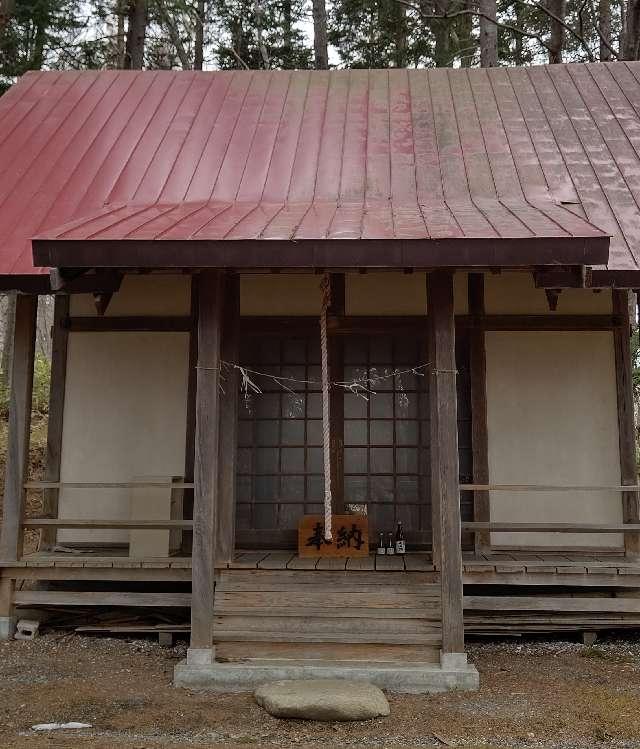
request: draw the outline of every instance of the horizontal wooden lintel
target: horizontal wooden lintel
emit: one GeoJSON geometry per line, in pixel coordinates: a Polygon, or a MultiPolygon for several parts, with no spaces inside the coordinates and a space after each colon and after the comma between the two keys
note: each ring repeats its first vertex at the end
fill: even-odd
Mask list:
{"type": "Polygon", "coordinates": [[[188,332],[192,330],[194,322],[191,316],[70,316],[63,322],[63,326],[71,332],[188,332]]]}

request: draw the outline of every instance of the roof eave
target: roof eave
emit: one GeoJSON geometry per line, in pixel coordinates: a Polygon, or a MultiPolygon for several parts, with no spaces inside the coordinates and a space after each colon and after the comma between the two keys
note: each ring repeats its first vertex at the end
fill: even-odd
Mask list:
{"type": "Polygon", "coordinates": [[[514,268],[553,265],[606,265],[609,255],[609,236],[602,235],[585,237],[458,238],[408,240],[396,239],[211,240],[66,240],[39,238],[32,240],[34,264],[41,267],[142,268],[348,268],[384,268],[487,267],[514,268]]]}

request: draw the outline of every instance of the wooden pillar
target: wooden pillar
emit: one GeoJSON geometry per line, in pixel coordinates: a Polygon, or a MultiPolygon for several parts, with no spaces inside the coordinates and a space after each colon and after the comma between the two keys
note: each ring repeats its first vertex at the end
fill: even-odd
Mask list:
{"type": "MultiPolygon", "coordinates": [[[[52,332],[52,350],[47,439],[47,449],[44,481],[60,482],[60,473],[67,363],[68,343],[68,329],[65,324],[69,313],[69,295],[57,295],[54,300],[54,316],[52,332]]],[[[45,489],[43,499],[43,515],[58,518],[59,489],[45,489]]],[[[56,544],[56,528],[43,528],[42,533],[41,548],[46,549],[56,544]]]]}
{"type": "Polygon", "coordinates": [[[221,335],[224,287],[224,277],[218,271],[201,271],[198,286],[198,358],[196,400],[193,527],[191,630],[190,646],[186,662],[196,665],[211,664],[214,659],[213,635],[214,569],[217,504],[219,496],[219,427],[221,335]]]}
{"type": "Polygon", "coordinates": [[[13,356],[11,368],[11,388],[10,392],[8,438],[4,492],[2,531],[0,537],[0,559],[7,561],[14,561],[20,559],[22,553],[23,533],[22,523],[24,510],[24,484],[27,478],[29,451],[37,310],[37,295],[18,295],[13,336],[13,356]]]}
{"type": "MultiPolygon", "coordinates": [[[[220,436],[219,440],[220,482],[220,499],[217,528],[216,559],[218,564],[225,564],[233,559],[235,548],[236,490],[236,471],[238,424],[239,370],[225,366],[222,371],[223,380],[220,407],[220,436]]],[[[237,274],[226,276],[222,330],[221,357],[223,361],[235,364],[239,364],[240,318],[240,279],[237,274]]]]}
{"type": "MultiPolygon", "coordinates": [[[[191,277],[191,303],[190,307],[191,323],[189,334],[188,370],[187,391],[185,448],[184,477],[186,482],[193,482],[194,478],[196,394],[197,382],[198,343],[198,276],[194,273],[191,277]]],[[[193,519],[193,490],[185,491],[183,502],[183,518],[188,519],[193,519]]],[[[182,533],[182,552],[188,555],[192,553],[193,534],[191,530],[182,533]]]]}
{"type": "MultiPolygon", "coordinates": [[[[470,364],[471,386],[472,434],[473,479],[475,484],[489,484],[487,425],[485,331],[481,325],[484,314],[484,275],[480,273],[471,273],[468,277],[468,291],[469,311],[474,323],[470,332],[470,364]]],[[[475,491],[474,496],[474,522],[490,522],[490,500],[488,491],[475,491]]],[[[486,531],[477,531],[475,535],[475,548],[477,554],[491,549],[490,533],[486,531]]]]}
{"type": "MultiPolygon", "coordinates": [[[[629,293],[625,290],[612,290],[613,299],[613,312],[620,322],[614,330],[615,361],[618,417],[621,485],[637,485],[637,480],[633,394],[632,383],[632,370],[630,344],[631,329],[629,311],[629,293]]],[[[640,524],[640,498],[637,492],[622,492],[623,510],[623,523],[640,524]]],[[[640,557],[640,535],[636,533],[625,533],[625,551],[627,556],[640,557]]]]}
{"type": "MultiPolygon", "coordinates": [[[[337,514],[345,512],[344,479],[344,391],[340,388],[331,388],[329,395],[331,438],[330,448],[331,454],[331,483],[334,512],[337,514]]],[[[331,381],[342,381],[344,377],[344,343],[343,336],[329,336],[328,344],[329,376],[331,381]]],[[[327,314],[340,317],[345,315],[345,274],[333,273],[330,275],[331,303],[327,314]]]]}
{"type": "Polygon", "coordinates": [[[435,561],[441,577],[442,609],[442,662],[459,665],[464,658],[463,596],[457,424],[455,334],[453,288],[453,272],[446,270],[436,270],[427,275],[427,284],[430,378],[429,396],[431,436],[430,446],[431,466],[431,493],[433,512],[433,521],[438,557],[435,561]]]}

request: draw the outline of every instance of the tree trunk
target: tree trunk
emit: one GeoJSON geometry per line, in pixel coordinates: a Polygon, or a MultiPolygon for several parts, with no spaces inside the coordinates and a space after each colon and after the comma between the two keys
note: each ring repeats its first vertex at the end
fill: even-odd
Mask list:
{"type": "Polygon", "coordinates": [[[206,0],[197,0],[196,20],[194,46],[194,70],[203,70],[204,54],[204,30],[206,10],[206,0]]]}
{"type": "MultiPolygon", "coordinates": [[[[564,27],[560,22],[551,17],[551,29],[549,45],[549,64],[559,64],[563,62],[564,32],[564,27]]],[[[548,0],[547,6],[548,10],[556,16],[560,20],[564,21],[566,13],[566,0],[548,0]]]]}
{"type": "Polygon", "coordinates": [[[147,0],[130,0],[129,4],[128,21],[128,28],[126,42],[125,65],[125,69],[142,69],[144,61],[145,38],[148,19],[148,11],[147,0]]]}
{"type": "Polygon", "coordinates": [[[392,16],[394,24],[393,34],[395,43],[394,58],[395,66],[399,68],[406,68],[407,60],[407,34],[406,11],[405,7],[396,1],[391,11],[393,11],[392,16]]]}
{"type": "Polygon", "coordinates": [[[263,30],[265,13],[260,3],[260,0],[255,0],[254,5],[254,20],[256,32],[257,43],[264,69],[270,69],[270,59],[263,37],[263,30]]]}
{"type": "Polygon", "coordinates": [[[10,19],[13,14],[14,8],[14,0],[0,0],[0,32],[7,25],[10,19]]]}
{"type": "Polygon", "coordinates": [[[600,61],[610,61],[612,57],[610,50],[607,45],[611,46],[611,13],[610,0],[599,0],[598,9],[598,22],[601,35],[599,49],[599,57],[600,61]]]}
{"type": "Polygon", "coordinates": [[[115,69],[123,69],[125,62],[125,19],[127,12],[127,4],[122,0],[115,0],[114,7],[114,13],[116,17],[116,34],[114,52],[112,64],[115,69]]]}
{"type": "Polygon", "coordinates": [[[282,30],[283,36],[283,60],[285,68],[289,68],[293,67],[291,59],[292,50],[293,46],[292,41],[292,13],[291,0],[283,0],[282,4],[283,18],[282,30]]]}
{"type": "Polygon", "coordinates": [[[640,0],[629,0],[625,18],[625,29],[624,42],[622,50],[622,59],[627,60],[637,60],[640,37],[640,0]]]}
{"type": "Polygon", "coordinates": [[[316,69],[328,69],[329,65],[328,60],[327,19],[325,0],[313,0],[313,16],[314,38],[314,60],[316,69]]]}
{"type": "MultiPolygon", "coordinates": [[[[446,18],[432,21],[432,30],[435,40],[434,61],[437,67],[449,67],[453,65],[453,57],[451,53],[450,20],[446,18]]],[[[430,2],[421,3],[421,8],[425,9],[427,13],[434,13],[439,16],[443,16],[447,14],[450,4],[449,0],[435,0],[434,6],[430,8],[430,2]]]]}
{"type": "MultiPolygon", "coordinates": [[[[473,16],[469,14],[460,16],[458,21],[459,37],[460,41],[458,55],[461,67],[472,67],[474,56],[476,48],[476,43],[473,37],[473,16]]],[[[472,0],[464,0],[463,6],[464,10],[472,11],[474,7],[472,0]]]]}
{"type": "Polygon", "coordinates": [[[495,22],[497,18],[497,11],[496,0],[479,0],[480,19],[479,23],[480,27],[480,61],[481,67],[497,67],[498,63],[497,40],[497,26],[495,22]]]}

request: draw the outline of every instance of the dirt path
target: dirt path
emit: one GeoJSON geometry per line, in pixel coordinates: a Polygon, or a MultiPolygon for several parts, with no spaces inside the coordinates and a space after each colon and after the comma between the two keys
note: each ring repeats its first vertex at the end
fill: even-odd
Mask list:
{"type": "Polygon", "coordinates": [[[640,640],[609,640],[589,650],[574,642],[496,643],[471,645],[471,656],[481,672],[480,692],[424,696],[390,696],[392,715],[388,718],[357,724],[325,724],[274,720],[255,705],[249,695],[215,695],[189,692],[171,687],[172,666],[184,655],[184,645],[168,650],[152,642],[91,638],[53,632],[29,643],[0,643],[0,748],[139,749],[202,747],[289,747],[333,749],[337,747],[413,748],[438,746],[511,747],[640,747],[640,640]],[[92,730],[41,735],[29,730],[36,723],[71,720],[93,724],[92,730]]]}

